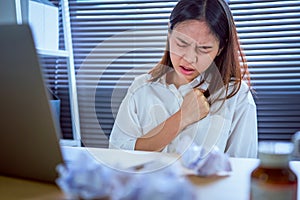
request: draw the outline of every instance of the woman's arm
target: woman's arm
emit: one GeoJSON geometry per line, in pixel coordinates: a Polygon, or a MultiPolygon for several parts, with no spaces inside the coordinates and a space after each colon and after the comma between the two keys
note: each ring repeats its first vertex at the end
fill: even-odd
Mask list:
{"type": "Polygon", "coordinates": [[[235,111],[233,118],[232,124],[231,131],[227,144],[226,151],[230,156],[237,157],[244,157],[257,158],[257,145],[258,141],[257,128],[257,119],[256,106],[250,91],[244,95],[239,97],[239,101],[236,106],[235,111]]]}
{"type": "Polygon", "coordinates": [[[135,146],[135,150],[161,151],[166,145],[167,145],[180,133],[184,126],[180,126],[181,122],[181,113],[179,110],[165,121],[149,132],[144,136],[137,139],[136,142],[135,146]]]}
{"type": "Polygon", "coordinates": [[[207,116],[209,112],[209,105],[205,97],[202,92],[198,89],[194,89],[186,95],[180,109],[166,120],[145,135],[139,138],[137,138],[135,146],[135,150],[156,151],[160,151],[172,141],[184,128],[193,123],[207,116]]]}

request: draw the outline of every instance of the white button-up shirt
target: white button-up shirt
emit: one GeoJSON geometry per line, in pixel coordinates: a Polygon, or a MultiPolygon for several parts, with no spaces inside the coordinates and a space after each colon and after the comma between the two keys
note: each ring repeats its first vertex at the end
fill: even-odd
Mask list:
{"type": "MultiPolygon", "coordinates": [[[[194,143],[208,150],[216,146],[222,151],[233,157],[257,157],[257,125],[256,106],[249,88],[246,83],[242,82],[241,87],[236,95],[224,101],[218,101],[212,104],[210,108],[210,113],[204,118],[195,123],[188,126],[168,145],[164,148],[163,152],[167,152],[174,153],[187,148],[187,144],[194,143]]],[[[180,109],[184,96],[200,81],[199,77],[190,83],[181,86],[177,89],[174,84],[166,84],[166,76],[162,76],[158,81],[150,82],[151,75],[145,74],[136,78],[129,88],[127,93],[120,106],[110,137],[109,148],[116,148],[130,150],[134,150],[137,138],[141,137],[163,122],[180,109]]],[[[206,90],[207,86],[205,82],[201,87],[206,90]]],[[[209,98],[213,98],[212,94],[209,98]]]]}

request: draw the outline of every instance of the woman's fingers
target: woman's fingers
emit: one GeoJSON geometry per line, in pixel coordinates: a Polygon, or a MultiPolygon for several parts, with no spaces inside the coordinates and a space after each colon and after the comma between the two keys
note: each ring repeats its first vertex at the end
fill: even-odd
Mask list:
{"type": "Polygon", "coordinates": [[[195,88],[194,91],[194,92],[197,96],[198,104],[200,112],[200,116],[201,120],[203,118],[209,113],[210,105],[206,97],[205,97],[203,93],[205,91],[201,91],[200,89],[195,88]]]}

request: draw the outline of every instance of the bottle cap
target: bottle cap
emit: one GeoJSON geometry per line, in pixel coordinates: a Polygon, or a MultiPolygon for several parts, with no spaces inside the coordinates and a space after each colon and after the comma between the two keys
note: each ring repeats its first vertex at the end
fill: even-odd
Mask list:
{"type": "Polygon", "coordinates": [[[263,166],[272,167],[279,167],[288,166],[290,158],[294,148],[293,143],[289,142],[268,141],[262,141],[260,142],[259,143],[258,150],[258,154],[261,161],[261,165],[263,166]]]}

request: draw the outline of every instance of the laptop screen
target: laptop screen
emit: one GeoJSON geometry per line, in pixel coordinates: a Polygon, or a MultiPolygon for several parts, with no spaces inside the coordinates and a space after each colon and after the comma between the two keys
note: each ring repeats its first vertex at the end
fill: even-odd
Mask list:
{"type": "Polygon", "coordinates": [[[57,175],[55,168],[58,164],[63,162],[57,137],[59,134],[50,108],[48,95],[45,87],[41,69],[29,25],[0,25],[0,67],[1,71],[0,76],[1,91],[0,110],[1,119],[0,120],[1,133],[0,144],[0,156],[1,160],[0,171],[1,175],[15,176],[23,178],[28,178],[43,181],[52,182],[56,179],[57,175]]]}

